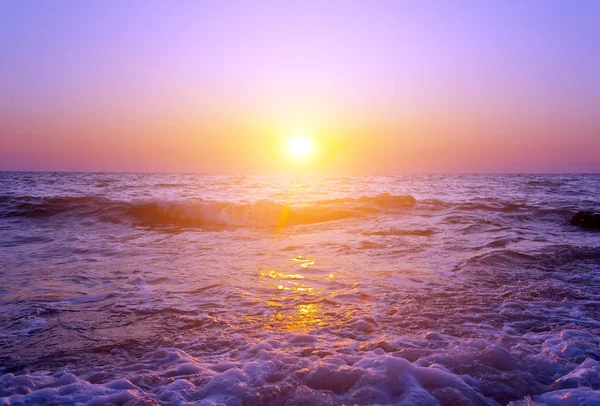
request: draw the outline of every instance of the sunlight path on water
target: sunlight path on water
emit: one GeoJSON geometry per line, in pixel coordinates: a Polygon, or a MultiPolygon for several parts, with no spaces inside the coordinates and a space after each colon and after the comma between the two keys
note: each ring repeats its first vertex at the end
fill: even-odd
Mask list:
{"type": "MultiPolygon", "coordinates": [[[[268,329],[295,331],[309,330],[322,325],[321,307],[316,303],[323,290],[317,290],[297,280],[310,280],[315,278],[307,278],[302,274],[287,274],[271,270],[268,274],[269,278],[277,279],[276,291],[266,303],[275,309],[275,313],[265,322],[264,327],[268,329]],[[294,304],[289,306],[290,302],[294,304]]],[[[290,212],[290,205],[294,202],[298,205],[306,205],[305,196],[309,186],[299,178],[295,178],[290,182],[286,200],[283,206],[279,217],[278,224],[274,231],[273,242],[278,242],[282,237],[282,230],[288,223],[290,212]]],[[[295,257],[289,259],[292,263],[300,265],[301,271],[305,271],[309,266],[314,265],[315,261],[306,259],[297,252],[295,257]]],[[[295,243],[294,235],[288,232],[284,235],[291,238],[287,241],[292,247],[295,243]]],[[[286,269],[289,264],[285,263],[280,266],[286,269]]],[[[275,244],[272,244],[270,249],[274,250],[275,244]]],[[[261,276],[265,275],[261,270],[261,276]]]]}

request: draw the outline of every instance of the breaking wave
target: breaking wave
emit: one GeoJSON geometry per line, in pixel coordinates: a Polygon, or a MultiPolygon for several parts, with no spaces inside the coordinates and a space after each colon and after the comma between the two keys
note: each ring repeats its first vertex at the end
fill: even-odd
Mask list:
{"type": "Polygon", "coordinates": [[[284,204],[266,199],[248,203],[238,203],[199,199],[177,200],[160,200],[118,201],[96,196],[68,197],[0,197],[0,217],[14,217],[43,218],[61,215],[76,217],[87,217],[94,216],[105,222],[118,222],[128,220],[148,226],[171,225],[185,227],[220,226],[279,227],[295,225],[310,224],[359,217],[388,210],[395,210],[413,206],[417,202],[411,195],[393,195],[383,193],[376,196],[363,196],[358,198],[321,200],[301,206],[284,204]]]}

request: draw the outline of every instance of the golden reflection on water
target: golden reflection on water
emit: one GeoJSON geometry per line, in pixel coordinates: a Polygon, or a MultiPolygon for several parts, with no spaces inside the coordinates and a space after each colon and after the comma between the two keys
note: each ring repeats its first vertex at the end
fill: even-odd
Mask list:
{"type": "MultiPolygon", "coordinates": [[[[308,277],[302,274],[304,272],[294,273],[289,273],[274,269],[265,269],[260,271],[259,280],[264,282],[273,281],[272,289],[277,289],[270,297],[264,299],[263,303],[274,312],[264,318],[260,317],[251,317],[250,322],[261,322],[265,330],[292,331],[305,331],[324,326],[329,324],[324,315],[324,310],[321,304],[322,300],[330,295],[314,284],[325,281],[331,281],[334,277],[334,273],[324,276],[317,276],[312,274],[308,277]]],[[[306,270],[311,266],[315,264],[315,260],[299,256],[289,259],[295,266],[299,266],[302,270],[306,270]]]]}
{"type": "Polygon", "coordinates": [[[301,267],[306,269],[307,268],[315,264],[315,261],[310,259],[305,258],[302,256],[297,256],[294,258],[289,259],[293,262],[298,263],[301,267]]]}
{"type": "Polygon", "coordinates": [[[308,304],[301,304],[296,306],[289,312],[284,313],[280,312],[271,317],[268,323],[278,325],[279,329],[283,329],[289,331],[304,331],[323,326],[326,325],[322,318],[322,309],[320,305],[313,303],[308,304]]]}
{"type": "Polygon", "coordinates": [[[264,270],[260,272],[261,279],[265,279],[265,277],[268,277],[274,279],[304,279],[304,276],[299,274],[288,274],[280,272],[277,271],[272,269],[267,269],[269,270],[264,270]]]}

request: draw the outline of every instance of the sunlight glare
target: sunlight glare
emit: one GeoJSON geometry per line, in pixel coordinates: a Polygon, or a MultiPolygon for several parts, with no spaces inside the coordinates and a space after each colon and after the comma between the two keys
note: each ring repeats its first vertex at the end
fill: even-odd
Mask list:
{"type": "Polygon", "coordinates": [[[299,133],[287,138],[287,145],[288,153],[292,156],[298,158],[305,158],[309,156],[314,150],[314,145],[310,138],[305,135],[301,133],[299,133]]]}

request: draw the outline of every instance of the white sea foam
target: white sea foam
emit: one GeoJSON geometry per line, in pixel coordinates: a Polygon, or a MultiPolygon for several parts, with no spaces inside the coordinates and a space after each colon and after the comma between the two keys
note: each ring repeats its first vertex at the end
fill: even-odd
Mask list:
{"type": "MultiPolygon", "coordinates": [[[[99,370],[76,376],[66,371],[51,373],[38,372],[16,376],[10,373],[0,376],[0,404],[13,405],[41,403],[76,404],[123,404],[129,401],[156,402],[167,404],[334,404],[439,405],[496,405],[500,403],[492,398],[500,392],[513,397],[527,388],[517,386],[510,389],[509,384],[520,380],[522,385],[548,385],[548,391],[528,401],[513,402],[512,405],[539,404],[558,405],[595,404],[600,398],[600,364],[589,357],[579,364],[570,361],[585,353],[591,336],[573,331],[564,331],[528,348],[510,348],[483,340],[459,340],[433,333],[410,343],[391,343],[400,349],[394,352],[387,352],[380,347],[370,351],[357,351],[351,346],[332,349],[331,345],[317,337],[301,334],[285,334],[271,337],[259,342],[239,345],[235,351],[222,357],[194,357],[182,349],[166,347],[147,353],[132,365],[113,367],[104,372],[109,381],[97,383],[99,370]],[[480,369],[486,369],[489,376],[512,371],[511,381],[493,383],[482,380],[480,369]],[[297,354],[298,345],[314,347],[315,351],[329,349],[326,354],[317,355],[297,354]],[[402,357],[420,345],[422,356],[414,363],[402,357]],[[569,344],[580,349],[559,356],[548,348],[563,348],[569,344]],[[422,343],[432,340],[441,344],[437,351],[431,352],[422,343]],[[518,353],[524,350],[530,354],[524,359],[518,359],[518,353]],[[462,373],[450,372],[462,369],[462,373]]],[[[191,349],[199,343],[187,342],[180,345],[191,349]]]]}

